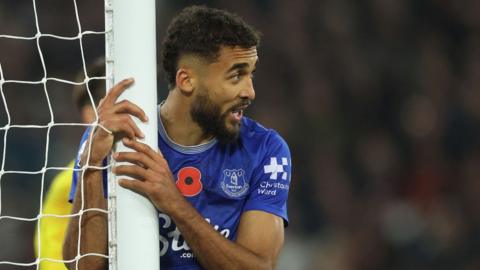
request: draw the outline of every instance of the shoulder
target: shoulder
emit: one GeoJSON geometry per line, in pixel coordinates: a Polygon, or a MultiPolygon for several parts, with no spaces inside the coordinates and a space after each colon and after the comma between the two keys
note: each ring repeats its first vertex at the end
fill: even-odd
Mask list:
{"type": "Polygon", "coordinates": [[[263,146],[269,149],[284,148],[288,150],[288,146],[285,140],[281,136],[278,132],[273,129],[265,127],[259,123],[247,117],[243,117],[242,122],[242,127],[240,136],[242,141],[247,147],[249,146],[258,147],[263,146]]]}

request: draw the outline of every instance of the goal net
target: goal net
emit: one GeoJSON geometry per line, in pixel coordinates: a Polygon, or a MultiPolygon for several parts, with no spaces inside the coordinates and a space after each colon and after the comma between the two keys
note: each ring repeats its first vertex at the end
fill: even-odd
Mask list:
{"type": "MultiPolygon", "coordinates": [[[[75,156],[81,136],[87,127],[98,128],[98,116],[95,110],[95,120],[90,123],[82,123],[76,113],[71,98],[74,85],[86,88],[90,104],[95,104],[90,87],[92,81],[100,81],[108,89],[115,83],[127,77],[135,77],[136,83],[132,88],[142,89],[142,97],[137,97],[128,91],[119,99],[129,99],[146,109],[149,119],[156,119],[155,24],[154,0],[129,1],[121,0],[108,0],[104,2],[96,0],[34,0],[30,1],[0,1],[0,130],[0,269],[64,269],[61,252],[50,253],[44,246],[60,245],[63,241],[63,235],[49,235],[59,231],[50,223],[65,223],[73,216],[81,217],[87,211],[99,211],[109,216],[109,254],[81,254],[80,249],[74,260],[78,260],[85,256],[99,256],[109,260],[110,269],[158,269],[158,223],[155,208],[145,203],[145,198],[119,188],[113,174],[109,172],[108,210],[83,208],[75,213],[45,210],[45,198],[53,178],[60,173],[71,176],[74,169],[67,165],[75,156]],[[106,59],[106,75],[94,76],[87,70],[100,56],[106,59]],[[140,227],[134,239],[124,232],[140,227]],[[134,215],[142,215],[142,224],[138,224],[139,218],[134,215]],[[84,75],[77,79],[78,70],[84,75]],[[132,205],[121,210],[122,205],[132,205]]],[[[156,147],[156,121],[147,125],[139,125],[146,135],[146,143],[156,147]]],[[[109,170],[113,164],[108,164],[103,169],[109,170]]],[[[86,167],[78,169],[80,175],[86,167]]]]}

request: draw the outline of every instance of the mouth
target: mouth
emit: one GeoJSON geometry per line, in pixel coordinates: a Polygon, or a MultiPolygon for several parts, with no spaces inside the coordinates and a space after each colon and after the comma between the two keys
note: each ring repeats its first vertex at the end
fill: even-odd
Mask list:
{"type": "Polygon", "coordinates": [[[231,114],[235,121],[240,121],[243,116],[243,113],[246,108],[251,104],[249,103],[245,103],[238,106],[236,106],[232,109],[230,111],[231,114]]]}
{"type": "Polygon", "coordinates": [[[243,110],[241,109],[235,109],[231,111],[231,113],[233,117],[236,121],[240,121],[243,115],[243,110]]]}

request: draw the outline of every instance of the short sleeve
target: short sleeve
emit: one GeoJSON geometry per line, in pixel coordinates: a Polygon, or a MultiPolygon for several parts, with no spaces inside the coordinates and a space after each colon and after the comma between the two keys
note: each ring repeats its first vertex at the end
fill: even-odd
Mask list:
{"type": "Polygon", "coordinates": [[[291,155],[287,144],[276,132],[272,131],[265,143],[260,147],[264,150],[259,164],[252,174],[250,193],[243,211],[256,210],[264,211],[282,217],[286,226],[288,225],[287,204],[288,195],[291,181],[291,155]]]}
{"type": "MultiPolygon", "coordinates": [[[[78,180],[80,179],[82,172],[80,164],[80,160],[83,152],[85,151],[87,144],[90,128],[87,128],[82,136],[74,165],[74,169],[72,175],[72,181],[70,189],[69,198],[69,202],[73,202],[75,195],[78,180]]],[[[107,174],[106,170],[103,170],[103,184],[104,196],[107,197],[107,174]]],[[[104,160],[103,162],[103,166],[106,166],[108,160],[104,160]]]]}

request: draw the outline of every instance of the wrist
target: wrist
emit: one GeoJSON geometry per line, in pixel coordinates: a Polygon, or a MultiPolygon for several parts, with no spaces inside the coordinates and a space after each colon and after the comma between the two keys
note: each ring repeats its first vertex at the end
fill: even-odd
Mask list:
{"type": "Polygon", "coordinates": [[[80,167],[89,166],[99,167],[103,167],[104,166],[103,162],[105,158],[96,158],[92,156],[88,159],[87,158],[87,153],[82,153],[81,158],[79,164],[80,167]]]}
{"type": "Polygon", "coordinates": [[[169,210],[165,211],[167,215],[171,217],[174,222],[178,225],[183,223],[186,221],[192,221],[199,216],[201,217],[200,215],[190,203],[182,196],[181,197],[181,198],[170,204],[169,210]]]}

